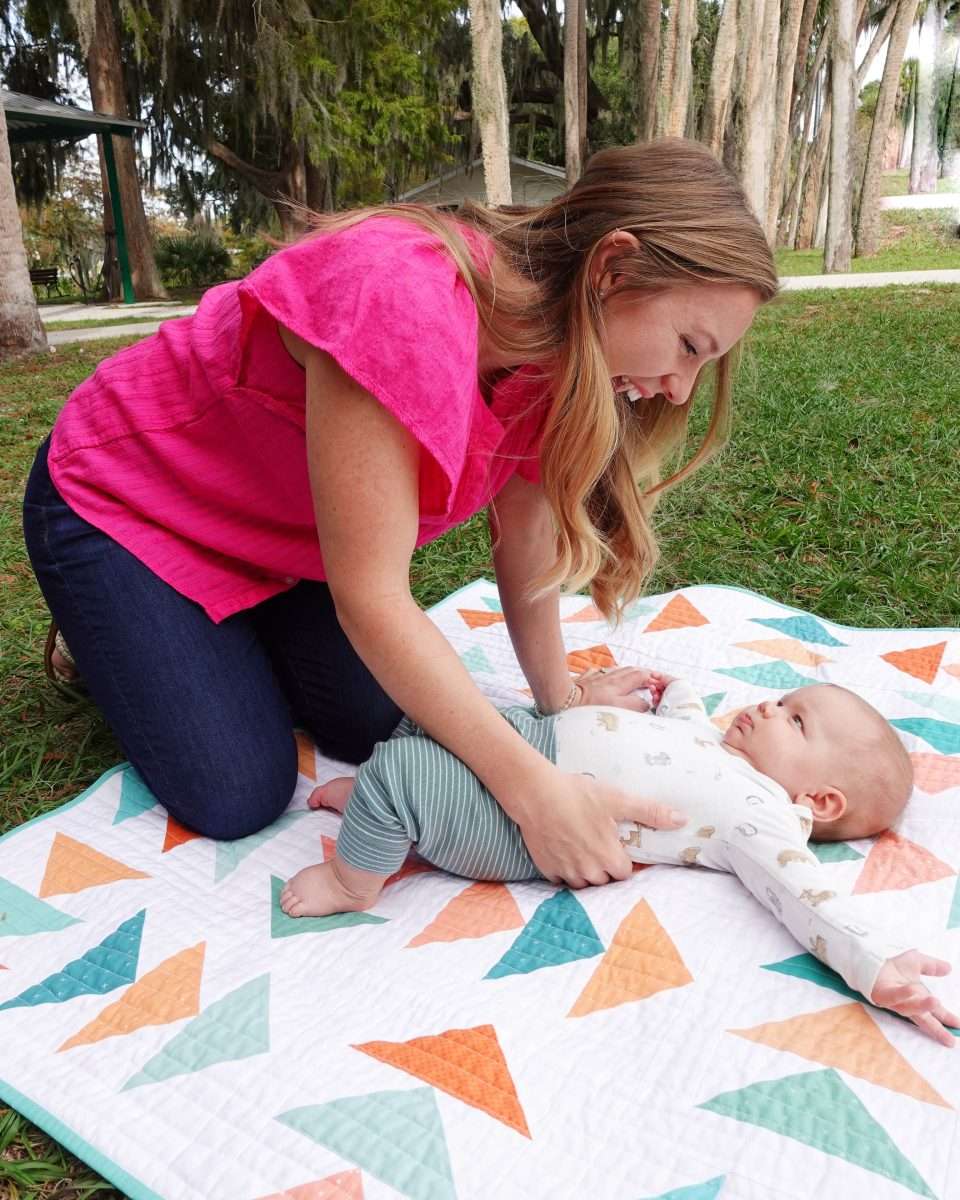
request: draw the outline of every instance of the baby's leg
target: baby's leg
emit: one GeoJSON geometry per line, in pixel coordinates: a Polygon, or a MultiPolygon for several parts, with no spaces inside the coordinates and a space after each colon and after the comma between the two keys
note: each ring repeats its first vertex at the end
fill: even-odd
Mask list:
{"type": "Polygon", "coordinates": [[[287,882],[280,898],[280,906],[289,917],[322,916],[343,912],[361,911],[371,908],[376,901],[387,877],[352,867],[335,854],[331,860],[301,870],[287,882]]]}
{"type": "Polygon", "coordinates": [[[343,814],[355,782],[354,777],[348,776],[333,779],[315,789],[308,799],[308,805],[311,809],[326,808],[343,814]]]}

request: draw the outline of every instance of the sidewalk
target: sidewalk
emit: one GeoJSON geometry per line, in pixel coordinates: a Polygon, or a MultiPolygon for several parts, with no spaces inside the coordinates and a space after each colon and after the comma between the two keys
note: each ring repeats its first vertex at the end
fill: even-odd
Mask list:
{"type": "Polygon", "coordinates": [[[781,277],[782,290],[789,291],[841,288],[880,287],[895,285],[960,284],[960,269],[942,269],[914,271],[813,275],[805,276],[781,277]]]}

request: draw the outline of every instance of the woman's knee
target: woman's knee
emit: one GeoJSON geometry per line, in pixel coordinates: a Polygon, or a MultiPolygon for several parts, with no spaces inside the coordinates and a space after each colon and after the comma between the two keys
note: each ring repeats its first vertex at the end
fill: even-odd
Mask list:
{"type": "Polygon", "coordinates": [[[334,720],[328,712],[312,721],[305,722],[321,753],[343,762],[358,764],[367,760],[377,744],[388,740],[404,714],[384,693],[366,697],[366,703],[351,705],[347,699],[334,720]]]}

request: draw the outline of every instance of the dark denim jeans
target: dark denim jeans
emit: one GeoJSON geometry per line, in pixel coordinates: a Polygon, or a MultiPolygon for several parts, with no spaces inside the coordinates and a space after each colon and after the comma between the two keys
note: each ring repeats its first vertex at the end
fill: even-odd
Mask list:
{"type": "Polygon", "coordinates": [[[325,754],[356,764],[368,756],[375,742],[387,738],[402,715],[362,663],[338,623],[330,591],[324,583],[304,581],[284,593],[215,625],[199,605],[178,593],[114,540],[82,519],[66,504],[49,479],[46,441],[38,451],[24,499],[24,532],[30,560],[51,613],[59,625],[91,695],[118,737],[124,752],[162,804],[183,825],[215,839],[235,839],[260,830],[286,809],[297,781],[297,757],[293,731],[295,723],[309,730],[325,754]]]}

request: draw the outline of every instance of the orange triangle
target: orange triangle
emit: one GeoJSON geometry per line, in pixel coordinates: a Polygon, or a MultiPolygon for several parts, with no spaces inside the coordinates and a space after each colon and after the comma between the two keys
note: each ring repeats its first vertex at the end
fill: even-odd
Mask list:
{"type": "Polygon", "coordinates": [[[203,836],[198,833],[185,827],[174,818],[168,814],[165,838],[162,853],[165,853],[181,845],[203,836]]]}
{"type": "Polygon", "coordinates": [[[913,765],[915,783],[920,789],[929,794],[938,793],[960,784],[960,757],[926,753],[912,753],[910,757],[913,765]]]}
{"type": "Polygon", "coordinates": [[[483,937],[491,933],[518,928],[524,924],[523,918],[509,889],[502,883],[476,882],[452,899],[428,925],[407,944],[407,948],[438,942],[446,942],[483,937]]]}
{"type": "Polygon", "coordinates": [[[810,666],[817,666],[832,660],[809,649],[801,642],[792,638],[778,638],[736,643],[736,647],[745,649],[777,659],[810,666]]]}
{"type": "Polygon", "coordinates": [[[572,622],[597,622],[604,621],[603,614],[592,603],[586,607],[562,619],[563,623],[572,622]]]}
{"type": "Polygon", "coordinates": [[[616,661],[608,647],[602,644],[585,649],[568,653],[566,659],[569,670],[574,673],[578,674],[592,668],[616,666],[616,661]]]}
{"type": "Polygon", "coordinates": [[[289,1188],[284,1191],[259,1198],[259,1200],[363,1200],[362,1175],[360,1169],[351,1169],[317,1181],[289,1188]]]}
{"type": "Polygon", "coordinates": [[[890,1043],[861,1004],[854,1002],[776,1022],[765,1023],[749,1029],[732,1029],[728,1031],[738,1036],[796,1054],[808,1060],[840,1069],[851,1075],[922,1101],[948,1108],[953,1107],[929,1085],[890,1043]]]}
{"type": "Polygon", "coordinates": [[[316,765],[315,744],[312,739],[305,731],[297,730],[295,734],[298,760],[298,773],[314,782],[317,780],[316,765]]]}
{"type": "Polygon", "coordinates": [[[852,893],[857,894],[908,888],[921,883],[930,882],[955,875],[955,871],[923,847],[892,831],[887,831],[877,838],[868,856],[852,893]]]}
{"type": "Polygon", "coordinates": [[[711,718],[711,722],[724,733],[729,728],[734,718],[743,709],[739,708],[734,708],[722,714],[717,714],[711,718]]]}
{"type": "Polygon", "coordinates": [[[529,1129],[493,1025],[482,1025],[473,1028],[450,1030],[438,1035],[417,1038],[401,1043],[378,1041],[355,1045],[356,1049],[425,1081],[452,1096],[494,1117],[529,1138],[529,1129]]]}
{"type": "Polygon", "coordinates": [[[943,668],[944,670],[953,676],[960,678],[960,662],[955,664],[952,664],[943,668]]]}
{"type": "Polygon", "coordinates": [[[900,651],[893,651],[879,656],[898,669],[928,683],[933,681],[939,668],[946,646],[946,640],[937,644],[900,651]]]}
{"type": "Polygon", "coordinates": [[[674,944],[657,919],[648,902],[644,900],[635,906],[618,928],[610,946],[567,1016],[576,1017],[652,996],[662,990],[686,985],[693,980],[674,944]]]}
{"type": "Polygon", "coordinates": [[[98,1016],[60,1046],[60,1052],[78,1045],[92,1044],[114,1036],[122,1036],[147,1026],[165,1025],[186,1017],[196,1016],[199,1011],[199,996],[206,943],[202,942],[165,960],[131,985],[121,998],[108,1006],[98,1016]]]}
{"type": "Polygon", "coordinates": [[[470,629],[485,627],[504,622],[506,617],[501,613],[488,610],[469,610],[457,609],[459,614],[470,629]]]}
{"type": "Polygon", "coordinates": [[[710,623],[681,593],[672,598],[664,608],[642,632],[654,632],[667,629],[673,629],[705,625],[710,623]]]}
{"type": "Polygon", "coordinates": [[[51,847],[43,879],[38,895],[41,899],[54,895],[79,892],[94,887],[127,879],[142,879],[151,878],[148,874],[134,869],[58,831],[51,847]]]}

